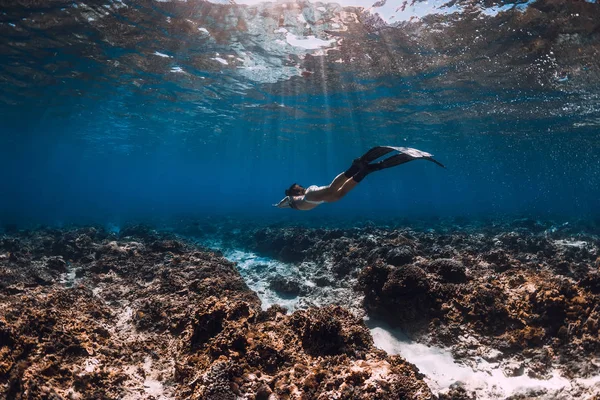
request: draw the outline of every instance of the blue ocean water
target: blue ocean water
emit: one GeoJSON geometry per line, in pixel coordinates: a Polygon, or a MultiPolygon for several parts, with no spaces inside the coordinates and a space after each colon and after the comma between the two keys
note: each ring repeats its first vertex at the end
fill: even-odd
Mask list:
{"type": "Polygon", "coordinates": [[[517,7],[482,4],[475,12],[460,1],[454,9],[437,2],[430,15],[394,7],[298,2],[219,4],[204,2],[71,2],[9,3],[0,14],[0,174],[1,180],[0,221],[6,224],[123,223],[131,220],[183,218],[211,215],[234,215],[297,221],[333,216],[353,220],[396,217],[517,216],[600,219],[600,70],[597,60],[600,12],[597,2],[558,3],[540,0],[517,7]],[[432,153],[447,169],[420,160],[372,174],[342,200],[307,212],[273,209],[291,183],[326,185],[354,159],[374,145],[410,146],[432,153]]]}

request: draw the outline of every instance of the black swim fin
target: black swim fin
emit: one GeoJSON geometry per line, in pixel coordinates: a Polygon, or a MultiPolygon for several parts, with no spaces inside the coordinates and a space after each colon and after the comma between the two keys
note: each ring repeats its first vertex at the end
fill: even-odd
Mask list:
{"type": "Polygon", "coordinates": [[[360,157],[359,160],[366,163],[369,163],[395,150],[393,147],[385,146],[377,146],[372,148],[360,157]]]}
{"type": "Polygon", "coordinates": [[[375,171],[396,166],[416,159],[425,159],[431,161],[444,168],[445,166],[433,158],[432,154],[417,149],[403,147],[381,146],[372,149],[363,156],[375,157],[375,159],[393,151],[400,152],[381,161],[368,164],[353,175],[352,178],[357,182],[361,182],[366,176],[375,171]]]}

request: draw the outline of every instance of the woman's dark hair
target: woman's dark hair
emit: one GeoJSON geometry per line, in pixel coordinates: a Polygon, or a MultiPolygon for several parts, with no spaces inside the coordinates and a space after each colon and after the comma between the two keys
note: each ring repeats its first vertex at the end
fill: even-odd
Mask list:
{"type": "Polygon", "coordinates": [[[288,196],[296,196],[303,195],[305,190],[305,188],[300,185],[296,183],[293,183],[289,188],[285,190],[285,195],[288,196]]]}

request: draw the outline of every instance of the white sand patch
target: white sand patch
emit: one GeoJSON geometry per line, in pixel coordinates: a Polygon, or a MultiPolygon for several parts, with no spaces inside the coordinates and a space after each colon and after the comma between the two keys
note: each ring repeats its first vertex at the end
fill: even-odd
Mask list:
{"type": "Polygon", "coordinates": [[[152,361],[150,357],[146,357],[142,366],[129,365],[124,367],[124,369],[129,377],[131,389],[121,400],[155,399],[156,400],[170,400],[175,398],[171,394],[166,391],[162,383],[156,379],[158,372],[152,368],[152,361]]]}
{"type": "MultiPolygon", "coordinates": [[[[156,366],[150,356],[145,356],[143,363],[124,365],[122,367],[128,377],[127,381],[128,391],[122,398],[122,400],[152,399],[157,400],[171,400],[175,398],[172,392],[171,388],[165,387],[161,381],[164,376],[170,376],[174,364],[173,360],[169,360],[161,366],[156,366]]],[[[133,344],[153,341],[147,333],[139,332],[135,329],[133,322],[134,311],[131,306],[125,305],[121,311],[116,316],[114,326],[110,329],[112,334],[118,336],[123,343],[128,344],[133,344]]],[[[94,365],[91,360],[89,365],[94,367],[98,364],[94,365]]]]}
{"type": "Polygon", "coordinates": [[[127,332],[135,330],[132,324],[133,310],[130,306],[126,306],[122,311],[122,312],[117,315],[116,324],[116,332],[122,332],[126,331],[127,332]]]}
{"type": "Polygon", "coordinates": [[[143,369],[145,373],[144,387],[146,394],[153,396],[157,399],[165,399],[164,393],[165,391],[162,383],[156,379],[157,375],[156,371],[153,371],[152,367],[153,363],[151,357],[146,357],[145,361],[143,365],[143,369]]]}
{"type": "Polygon", "coordinates": [[[583,248],[587,246],[588,242],[584,241],[572,240],[560,239],[562,240],[555,240],[554,243],[555,245],[565,247],[570,247],[583,248]]]}
{"type": "Polygon", "coordinates": [[[588,388],[594,385],[600,385],[600,376],[588,379],[576,379],[571,381],[559,375],[558,371],[553,371],[550,379],[544,380],[531,378],[525,374],[518,376],[506,376],[500,367],[500,363],[489,362],[479,357],[475,357],[473,367],[458,364],[447,349],[431,347],[411,341],[401,332],[377,323],[371,330],[375,345],[390,354],[398,354],[417,366],[422,373],[426,375],[425,380],[434,393],[444,392],[454,385],[462,386],[468,392],[475,392],[480,399],[500,399],[519,394],[526,394],[532,391],[543,391],[548,398],[554,398],[559,394],[565,398],[572,398],[566,393],[572,389],[579,389],[588,388]]]}
{"type": "Polygon", "coordinates": [[[70,288],[74,286],[76,282],[76,280],[77,268],[73,266],[70,262],[67,261],[66,264],[67,272],[63,274],[62,274],[61,278],[59,282],[63,284],[67,287],[70,288]]]}
{"type": "Polygon", "coordinates": [[[250,289],[256,292],[262,304],[262,309],[265,310],[272,305],[278,304],[286,308],[291,312],[312,307],[320,307],[333,304],[345,307],[359,317],[364,317],[362,306],[362,296],[353,290],[353,285],[350,281],[338,282],[325,286],[318,286],[315,279],[330,267],[326,264],[318,264],[310,262],[305,262],[298,264],[287,264],[266,257],[262,257],[254,253],[240,250],[222,250],[226,258],[235,263],[240,274],[250,289]],[[286,277],[301,284],[301,293],[297,296],[282,294],[275,291],[268,286],[275,276],[286,277]]]}
{"type": "Polygon", "coordinates": [[[90,373],[94,372],[96,368],[99,364],[99,360],[95,358],[89,358],[87,359],[86,359],[83,365],[83,369],[86,373],[90,373]]]}
{"type": "Polygon", "coordinates": [[[600,375],[599,375],[588,378],[578,378],[574,381],[578,384],[585,387],[595,387],[600,393],[600,375]]]}
{"type": "Polygon", "coordinates": [[[75,284],[77,268],[73,267],[70,263],[67,263],[68,273],[67,271],[66,282],[67,286],[71,287],[75,284]]]}
{"type": "Polygon", "coordinates": [[[289,265],[264,257],[260,257],[254,253],[235,250],[226,253],[225,257],[231,261],[237,263],[237,267],[240,273],[251,290],[255,291],[261,301],[263,310],[267,309],[274,304],[278,304],[292,311],[299,308],[299,297],[282,297],[268,287],[269,283],[268,278],[274,274],[288,275],[291,269],[289,265]]]}

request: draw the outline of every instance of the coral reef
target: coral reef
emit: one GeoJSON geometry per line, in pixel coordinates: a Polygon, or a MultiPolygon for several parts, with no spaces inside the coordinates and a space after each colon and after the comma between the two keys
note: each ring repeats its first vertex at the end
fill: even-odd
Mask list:
{"type": "MultiPolygon", "coordinates": [[[[575,228],[522,220],[463,227],[445,223],[420,227],[305,228],[282,226],[258,227],[233,221],[201,224],[205,242],[221,243],[219,251],[197,244],[192,236],[182,237],[141,226],[126,227],[117,234],[99,228],[10,230],[0,237],[0,398],[236,399],[393,399],[467,399],[503,396],[492,390],[477,393],[459,384],[433,390],[429,378],[401,356],[388,354],[374,346],[375,331],[362,321],[365,316],[397,328],[422,345],[450,349],[453,359],[482,372],[498,369],[506,377],[527,377],[556,383],[565,399],[600,395],[593,385],[599,372],[594,356],[600,349],[600,281],[597,263],[600,252],[598,235],[575,228]],[[281,264],[257,257],[235,264],[222,256],[234,254],[227,249],[247,249],[278,260],[281,264]],[[276,293],[282,304],[261,303],[264,289],[276,293]],[[291,314],[281,305],[296,304],[291,314]],[[248,286],[264,288],[253,292],[248,286]]],[[[540,387],[510,395],[551,398],[559,392],[540,387]]]]}
{"type": "MultiPolygon", "coordinates": [[[[429,399],[434,397],[416,368],[398,356],[390,356],[374,347],[370,333],[362,320],[341,307],[312,308],[287,315],[285,309],[274,305],[264,312],[256,294],[250,291],[233,264],[216,252],[192,244],[172,235],[159,233],[148,228],[133,226],[122,230],[120,236],[95,228],[61,230],[51,229],[6,233],[0,237],[0,397],[10,399],[42,398],[55,399],[109,398],[132,399],[287,399],[383,399],[396,398],[429,399]]],[[[287,291],[296,289],[284,280],[280,286],[287,291]]]]}
{"type": "Polygon", "coordinates": [[[600,316],[600,281],[597,260],[600,250],[600,241],[597,233],[583,233],[573,224],[556,225],[525,219],[466,228],[451,224],[438,224],[435,230],[425,227],[421,230],[412,228],[380,229],[372,227],[341,229],[318,229],[291,227],[268,227],[255,229],[230,238],[233,244],[285,261],[295,260],[306,281],[322,283],[305,289],[304,297],[319,297],[324,290],[353,289],[354,295],[335,299],[335,303],[347,307],[358,316],[368,315],[400,328],[414,339],[428,344],[451,348],[454,357],[467,363],[481,356],[501,365],[507,375],[526,375],[541,379],[549,378],[556,368],[565,376],[587,378],[599,374],[594,356],[600,349],[598,323],[600,316]],[[348,297],[362,297],[362,309],[351,308],[348,297]]]}

